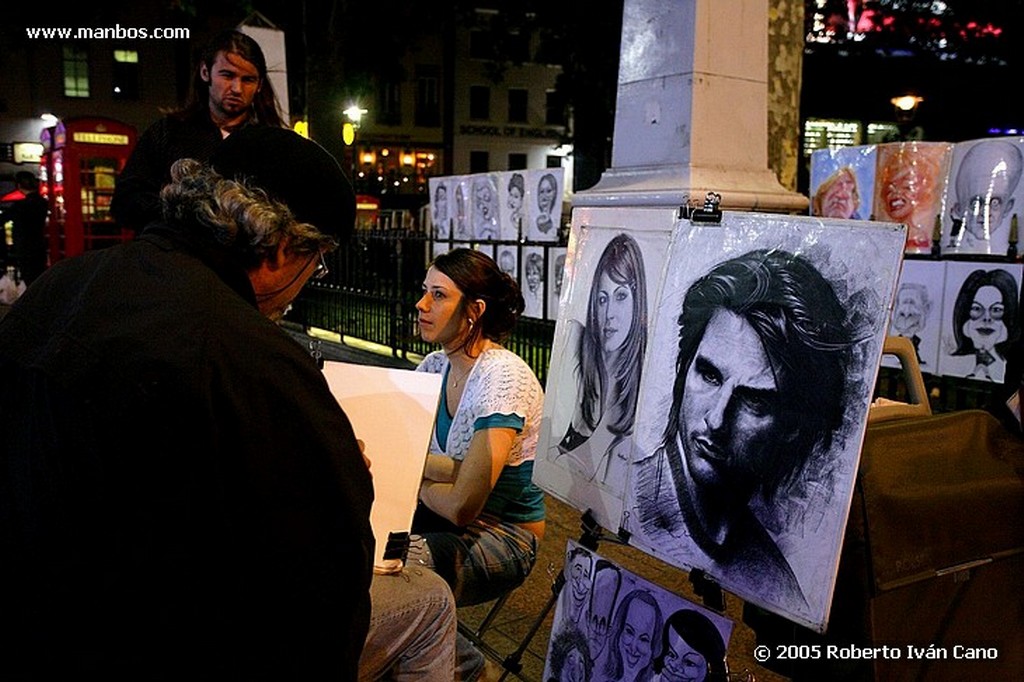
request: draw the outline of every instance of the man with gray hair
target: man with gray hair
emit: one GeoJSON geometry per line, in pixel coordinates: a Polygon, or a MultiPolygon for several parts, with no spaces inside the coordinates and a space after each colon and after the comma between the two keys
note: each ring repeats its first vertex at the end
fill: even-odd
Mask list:
{"type": "Polygon", "coordinates": [[[75,679],[98,675],[106,679],[375,679],[390,669],[408,665],[422,679],[450,679],[454,663],[454,611],[450,590],[423,571],[382,587],[370,579],[375,546],[369,516],[373,495],[371,476],[352,428],[311,356],[276,324],[306,282],[327,273],[325,255],[347,237],[354,223],[354,195],[336,160],[318,145],[284,128],[250,127],[230,135],[207,166],[189,158],[174,162],[171,183],[161,191],[164,220],[150,223],[136,240],[60,261],[44,273],[0,322],[0,433],[0,616],[8,636],[0,666],[3,679],[75,679]],[[408,600],[410,608],[396,608],[392,600],[408,600]]]}

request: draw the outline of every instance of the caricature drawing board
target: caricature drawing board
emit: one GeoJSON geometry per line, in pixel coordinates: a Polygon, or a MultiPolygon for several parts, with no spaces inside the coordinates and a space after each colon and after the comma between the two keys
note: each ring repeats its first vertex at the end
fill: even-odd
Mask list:
{"type": "Polygon", "coordinates": [[[550,247],[548,251],[549,266],[547,279],[548,287],[548,299],[546,319],[557,320],[562,287],[565,281],[566,247],[550,247]]]}
{"type": "Polygon", "coordinates": [[[906,224],[908,229],[906,252],[912,254],[928,254],[932,249],[936,220],[941,215],[952,147],[952,143],[907,141],[877,144],[877,151],[873,213],[874,220],[906,224]]]}
{"type": "Polygon", "coordinates": [[[489,173],[482,173],[469,176],[470,200],[469,199],[473,240],[490,241],[499,239],[501,235],[501,211],[499,206],[498,175],[489,173]]]}
{"type": "Polygon", "coordinates": [[[545,248],[540,246],[524,246],[522,250],[522,259],[520,264],[520,277],[519,284],[525,305],[522,315],[528,317],[542,319],[544,315],[547,267],[545,263],[545,248]]]}
{"type": "Polygon", "coordinates": [[[437,239],[448,239],[450,230],[449,208],[453,200],[447,177],[434,176],[428,179],[428,185],[430,201],[430,212],[433,229],[433,236],[437,239]]]}
{"type": "Polygon", "coordinates": [[[471,241],[474,237],[472,218],[472,176],[451,176],[448,185],[449,215],[452,226],[452,238],[456,241],[471,241]]]}
{"type": "Polygon", "coordinates": [[[524,230],[527,228],[528,212],[526,186],[526,170],[508,171],[496,174],[498,185],[501,220],[500,239],[504,241],[517,241],[520,236],[520,221],[524,230]],[[514,189],[522,192],[517,198],[513,197],[514,189]],[[518,207],[518,219],[514,208],[518,207]]]}
{"type": "Polygon", "coordinates": [[[822,185],[842,171],[847,170],[852,173],[856,181],[856,190],[859,200],[855,205],[853,214],[841,217],[852,219],[871,219],[877,155],[876,145],[862,145],[835,149],[821,148],[811,153],[810,186],[811,203],[810,208],[811,215],[828,215],[828,205],[822,206],[816,213],[814,199],[822,185]]]}
{"type": "Polygon", "coordinates": [[[942,255],[981,255],[1006,256],[1009,244],[1012,216],[1024,210],[1024,137],[999,137],[958,142],[953,146],[949,176],[945,190],[942,211],[943,236],[941,247],[942,255]]]}
{"type": "Polygon", "coordinates": [[[1023,266],[1019,263],[1000,263],[965,261],[947,261],[941,327],[938,373],[944,376],[960,377],[982,382],[1000,384],[1005,380],[1006,360],[1006,348],[1002,340],[1009,337],[1014,326],[1019,329],[1019,313],[1013,316],[1012,309],[1019,310],[1023,266]],[[991,293],[1004,290],[996,288],[996,277],[1006,284],[1005,291],[1011,297],[1016,296],[1016,301],[1008,301],[1003,297],[999,297],[1007,312],[1001,319],[992,319],[986,314],[975,319],[968,307],[973,301],[966,301],[961,313],[957,315],[957,300],[972,276],[984,277],[983,287],[989,293],[989,297],[979,289],[974,298],[982,302],[984,310],[991,310],[991,293]],[[1003,275],[992,275],[996,271],[1003,271],[1003,275]]]}
{"type": "Polygon", "coordinates": [[[587,323],[589,301],[596,267],[606,246],[619,234],[627,234],[635,241],[643,255],[648,313],[645,334],[649,340],[652,316],[650,312],[655,300],[676,211],[668,209],[578,208],[573,210],[573,223],[566,254],[562,293],[558,308],[549,373],[545,393],[544,415],[534,468],[534,482],[548,493],[582,511],[589,509],[599,525],[616,533],[620,527],[625,480],[621,462],[611,470],[619,473],[598,477],[596,470],[605,452],[596,452],[589,439],[571,451],[563,452],[559,447],[581,405],[578,366],[579,338],[587,323]]]}
{"type": "Polygon", "coordinates": [[[526,176],[527,195],[525,200],[526,216],[523,234],[528,242],[558,242],[564,191],[564,168],[544,168],[524,172],[526,176]],[[553,197],[550,188],[552,179],[554,183],[553,197]]]}
{"type": "MultiPolygon", "coordinates": [[[[888,334],[892,336],[904,336],[909,337],[917,352],[918,362],[922,373],[937,374],[941,331],[946,263],[938,260],[917,260],[908,258],[904,262],[897,287],[888,334]]],[[[882,366],[897,369],[902,367],[899,359],[891,355],[882,355],[882,366]]]]}

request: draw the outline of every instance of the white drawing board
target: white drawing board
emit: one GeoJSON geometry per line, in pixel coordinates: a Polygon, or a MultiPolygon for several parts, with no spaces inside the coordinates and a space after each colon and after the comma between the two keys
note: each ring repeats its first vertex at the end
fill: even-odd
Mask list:
{"type": "MultiPolygon", "coordinates": [[[[684,570],[701,569],[712,581],[748,601],[820,632],[825,629],[859,454],[906,241],[906,225],[857,220],[724,212],[719,223],[666,220],[655,209],[591,209],[584,220],[574,215],[566,268],[568,286],[560,303],[534,480],[541,488],[581,510],[589,509],[599,524],[627,538],[629,543],[684,570]],[[581,402],[578,330],[586,328],[585,306],[602,249],[621,233],[641,243],[648,276],[647,340],[629,437],[625,466],[609,469],[599,458],[567,458],[569,428],[581,402]],[[594,471],[610,473],[600,481],[594,471]]],[[[616,325],[602,331],[602,339],[616,335],[616,325]]]]}
{"type": "Polygon", "coordinates": [[[701,569],[721,586],[748,601],[816,630],[825,629],[859,454],[905,240],[905,225],[726,212],[718,226],[681,221],[674,231],[642,382],[633,461],[625,515],[631,543],[676,566],[701,569]]]}
{"type": "Polygon", "coordinates": [[[403,566],[402,559],[392,555],[404,556],[404,548],[414,515],[440,393],[441,375],[407,370],[328,361],[323,371],[331,390],[352,424],[355,436],[365,444],[364,454],[370,459],[375,498],[371,510],[371,525],[376,539],[375,572],[386,573],[397,571],[403,566]]]}

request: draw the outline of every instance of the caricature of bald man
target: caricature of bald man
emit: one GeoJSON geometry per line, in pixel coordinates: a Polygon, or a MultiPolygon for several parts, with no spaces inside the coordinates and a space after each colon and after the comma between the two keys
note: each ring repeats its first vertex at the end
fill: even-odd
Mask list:
{"type": "Polygon", "coordinates": [[[1013,196],[1021,177],[1024,160],[1018,145],[1003,140],[981,141],[970,148],[961,161],[955,181],[955,200],[950,209],[955,226],[962,220],[962,229],[954,228],[953,240],[963,240],[963,245],[970,246],[989,243],[1007,215],[1011,215],[1014,202],[1013,196]]]}

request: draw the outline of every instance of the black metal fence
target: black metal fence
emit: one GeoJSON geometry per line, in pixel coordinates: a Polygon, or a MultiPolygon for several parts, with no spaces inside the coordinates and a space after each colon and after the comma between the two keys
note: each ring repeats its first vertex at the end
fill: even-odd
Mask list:
{"type": "MultiPolygon", "coordinates": [[[[418,337],[416,303],[420,298],[423,279],[436,244],[423,233],[403,230],[357,231],[348,246],[328,255],[329,274],[324,278],[307,285],[289,313],[288,320],[307,328],[317,328],[386,346],[397,357],[408,359],[410,355],[424,355],[438,348],[418,337]]],[[[544,384],[547,375],[554,329],[554,320],[521,317],[512,336],[504,345],[524,359],[544,384]]],[[[482,249],[492,255],[495,247],[505,246],[521,249],[522,244],[504,242],[456,243],[445,242],[446,246],[468,246],[482,249]]],[[[546,263],[550,258],[548,251],[559,245],[531,246],[542,249],[546,263]]]]}
{"type": "MultiPolygon", "coordinates": [[[[437,243],[421,232],[402,230],[357,231],[349,246],[328,255],[329,273],[325,278],[307,285],[289,313],[288,320],[306,328],[317,328],[386,346],[395,357],[412,360],[438,348],[421,340],[417,332],[415,305],[421,295],[422,281],[437,243]]],[[[951,377],[924,375],[933,413],[988,406],[1001,385],[951,377]]],[[[544,385],[548,372],[555,324],[553,320],[522,317],[506,346],[525,360],[544,385]]],[[[521,256],[524,248],[541,249],[547,273],[555,253],[564,246],[557,244],[529,245],[513,242],[460,243],[444,242],[445,246],[469,246],[491,252],[506,247],[516,249],[521,256]]],[[[883,367],[880,371],[874,396],[906,401],[907,393],[901,371],[883,367]]],[[[549,298],[545,297],[543,316],[553,318],[549,298]]],[[[522,275],[523,261],[520,257],[519,270],[522,275]]]]}

